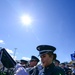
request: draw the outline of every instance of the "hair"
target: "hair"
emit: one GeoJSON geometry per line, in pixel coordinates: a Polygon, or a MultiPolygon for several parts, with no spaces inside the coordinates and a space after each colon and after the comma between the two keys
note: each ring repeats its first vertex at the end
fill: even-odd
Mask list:
{"type": "Polygon", "coordinates": [[[53,54],[53,60],[56,60],[57,55],[55,53],[51,52],[48,52],[50,53],[46,53],[51,57],[53,54]]]}

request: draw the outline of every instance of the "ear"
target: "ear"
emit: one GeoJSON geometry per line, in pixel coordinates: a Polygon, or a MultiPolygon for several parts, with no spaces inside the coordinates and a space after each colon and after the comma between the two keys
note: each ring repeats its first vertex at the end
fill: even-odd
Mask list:
{"type": "Polygon", "coordinates": [[[50,55],[50,59],[51,57],[53,60],[54,56],[55,55],[50,55]]]}

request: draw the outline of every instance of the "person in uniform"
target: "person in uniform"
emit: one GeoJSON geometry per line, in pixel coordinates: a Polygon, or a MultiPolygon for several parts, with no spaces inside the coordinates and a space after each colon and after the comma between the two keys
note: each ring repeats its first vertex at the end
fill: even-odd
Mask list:
{"type": "Polygon", "coordinates": [[[36,49],[40,52],[39,53],[43,67],[44,68],[40,71],[39,75],[61,75],[61,74],[58,68],[54,65],[53,60],[57,59],[56,58],[56,54],[53,52],[57,49],[53,46],[49,45],[40,45],[36,47],[38,48],[36,49]]]}
{"type": "Polygon", "coordinates": [[[35,56],[31,56],[30,65],[30,67],[33,67],[37,65],[39,61],[39,59],[35,56]]]}
{"type": "Polygon", "coordinates": [[[65,72],[66,75],[72,75],[72,70],[68,67],[70,66],[65,64],[67,63],[61,63],[61,67],[65,72]]]}
{"type": "Polygon", "coordinates": [[[29,75],[32,75],[35,74],[36,75],[38,73],[38,71],[36,67],[39,61],[39,60],[36,56],[31,56],[31,60],[30,60],[29,68],[26,69],[26,71],[28,72],[29,75]],[[36,73],[36,74],[35,73],[36,73]]]}
{"type": "Polygon", "coordinates": [[[22,60],[21,58],[20,63],[25,69],[27,67],[28,61],[23,59],[22,60]]]}
{"type": "Polygon", "coordinates": [[[56,59],[55,61],[54,59],[54,63],[55,65],[59,70],[61,74],[61,75],[65,75],[65,71],[58,65],[60,65],[60,61],[56,59]]]}

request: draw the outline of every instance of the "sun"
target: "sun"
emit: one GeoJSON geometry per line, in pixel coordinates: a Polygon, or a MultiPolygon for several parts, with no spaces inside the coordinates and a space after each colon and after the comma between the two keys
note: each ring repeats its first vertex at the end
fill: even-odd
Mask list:
{"type": "Polygon", "coordinates": [[[30,16],[28,15],[24,15],[22,16],[21,17],[21,23],[22,21],[23,25],[27,25],[26,26],[31,24],[32,21],[30,16]]]}

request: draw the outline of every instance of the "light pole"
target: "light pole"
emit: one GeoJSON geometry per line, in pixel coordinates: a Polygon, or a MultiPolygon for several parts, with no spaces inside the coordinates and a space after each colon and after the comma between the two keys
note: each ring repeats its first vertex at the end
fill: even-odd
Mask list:
{"type": "Polygon", "coordinates": [[[17,48],[13,48],[15,49],[14,52],[14,60],[15,58],[17,48]]]}

